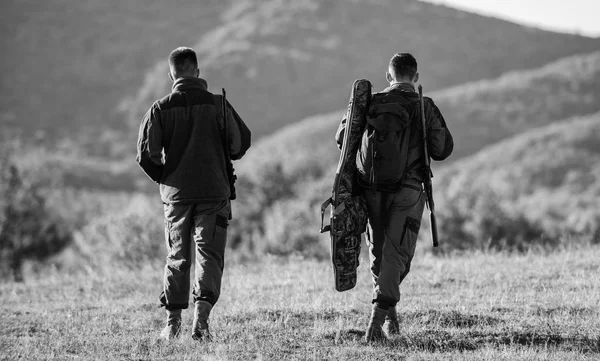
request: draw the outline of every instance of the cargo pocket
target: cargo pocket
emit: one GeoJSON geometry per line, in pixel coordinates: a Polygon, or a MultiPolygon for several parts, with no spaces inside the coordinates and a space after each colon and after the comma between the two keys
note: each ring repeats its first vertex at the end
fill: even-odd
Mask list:
{"type": "Polygon", "coordinates": [[[169,253],[171,253],[172,247],[172,239],[171,234],[172,222],[165,218],[164,220],[165,236],[165,240],[168,254],[169,253]]]}
{"type": "Polygon", "coordinates": [[[400,276],[399,284],[401,284],[408,274],[410,272],[411,264],[415,251],[418,234],[420,227],[420,221],[417,219],[411,217],[407,217],[405,224],[403,238],[401,247],[404,253],[404,270],[400,276]]]}
{"type": "Polygon", "coordinates": [[[228,218],[222,215],[217,215],[216,218],[216,226],[220,227],[225,229],[228,228],[229,222],[228,223],[228,218]]]}
{"type": "Polygon", "coordinates": [[[227,230],[229,223],[227,217],[220,215],[216,216],[214,233],[212,242],[215,249],[220,252],[224,252],[226,246],[227,236],[227,230]]]}
{"type": "Polygon", "coordinates": [[[420,227],[420,222],[418,219],[411,217],[407,217],[406,220],[402,239],[401,248],[406,252],[408,256],[412,258],[414,254],[416,246],[417,239],[420,227]]]}
{"type": "Polygon", "coordinates": [[[168,215],[172,212],[171,205],[168,204],[163,202],[164,220],[165,238],[165,242],[167,250],[167,254],[170,254],[173,247],[173,238],[171,234],[172,226],[172,221],[169,220],[168,215]]]}

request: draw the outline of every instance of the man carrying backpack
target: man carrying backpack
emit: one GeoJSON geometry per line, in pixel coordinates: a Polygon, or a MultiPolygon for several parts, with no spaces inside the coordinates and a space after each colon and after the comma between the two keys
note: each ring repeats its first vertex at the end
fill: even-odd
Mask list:
{"type": "Polygon", "coordinates": [[[164,207],[167,257],[160,303],[166,309],[167,323],[160,337],[169,340],[179,336],[182,325],[181,313],[188,305],[192,260],[195,252],[195,271],[193,297],[195,306],[192,330],[192,339],[208,342],[211,338],[208,327],[208,319],[212,308],[220,296],[228,222],[231,217],[230,199],[233,191],[227,170],[228,158],[235,160],[240,159],[250,147],[251,132],[230,104],[224,102],[223,97],[214,95],[208,91],[207,82],[199,77],[197,57],[193,49],[184,46],[172,51],[169,57],[169,77],[173,81],[172,92],[153,104],[144,117],[140,127],[137,148],[137,161],[145,173],[160,186],[160,192],[164,207]]]}
{"type": "MultiPolygon", "coordinates": [[[[400,332],[396,306],[400,299],[399,286],[409,272],[426,200],[426,196],[423,190],[424,172],[424,154],[419,96],[414,88],[419,78],[416,59],[409,53],[400,53],[392,57],[386,77],[391,86],[373,95],[367,114],[367,123],[357,155],[358,182],[363,187],[368,209],[369,221],[367,236],[370,252],[370,261],[374,287],[372,315],[365,336],[367,342],[385,340],[384,327],[390,335],[400,332]]],[[[428,150],[430,157],[437,162],[446,159],[453,151],[453,139],[439,110],[430,98],[424,98],[428,150]]],[[[336,142],[341,146],[346,123],[343,119],[336,135],[336,142]]]]}

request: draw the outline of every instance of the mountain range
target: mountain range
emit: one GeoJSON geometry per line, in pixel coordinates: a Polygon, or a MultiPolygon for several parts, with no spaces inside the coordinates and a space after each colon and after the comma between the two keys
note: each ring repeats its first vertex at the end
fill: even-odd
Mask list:
{"type": "MultiPolygon", "coordinates": [[[[194,45],[199,54],[201,73],[218,93],[221,87],[227,88],[230,99],[258,136],[268,134],[281,127],[309,116],[325,113],[341,107],[347,99],[347,90],[356,78],[369,78],[378,90],[384,86],[388,61],[395,52],[412,52],[418,60],[425,89],[431,91],[482,79],[493,78],[512,70],[536,68],[565,56],[600,49],[600,40],[539,30],[492,18],[414,0],[377,0],[363,1],[341,0],[244,0],[235,2],[223,15],[224,23],[204,35],[194,45]]],[[[138,97],[123,107],[129,109],[131,125],[136,127],[142,113],[152,101],[168,90],[168,80],[164,76],[166,65],[163,60],[147,77],[138,97]]]]}
{"type": "Polygon", "coordinates": [[[371,79],[377,88],[383,87],[387,62],[393,53],[403,51],[413,52],[419,61],[425,90],[431,91],[485,78],[493,78],[512,70],[535,68],[568,55],[590,52],[600,47],[600,39],[550,32],[415,0],[292,0],[220,0],[167,2],[156,0],[109,1],[63,0],[40,2],[32,0],[9,0],[2,3],[0,43],[5,51],[0,61],[2,67],[0,109],[0,123],[3,135],[14,134],[35,144],[53,145],[57,139],[68,139],[83,146],[83,150],[123,157],[130,148],[122,144],[134,139],[141,116],[153,101],[169,91],[166,62],[169,51],[179,45],[193,45],[198,52],[202,74],[215,92],[225,86],[230,99],[249,124],[257,138],[304,118],[340,109],[346,101],[348,88],[357,77],[371,79]]]}

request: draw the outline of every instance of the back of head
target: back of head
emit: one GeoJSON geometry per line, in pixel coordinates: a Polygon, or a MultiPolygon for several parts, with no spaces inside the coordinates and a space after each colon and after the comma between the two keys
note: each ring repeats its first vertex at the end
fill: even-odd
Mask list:
{"type": "Polygon", "coordinates": [[[393,78],[397,81],[406,80],[412,81],[417,74],[418,69],[417,62],[413,55],[409,53],[396,53],[391,59],[389,63],[389,72],[393,78]]]}
{"type": "Polygon", "coordinates": [[[186,47],[178,47],[170,53],[168,60],[171,72],[172,78],[189,77],[193,77],[197,76],[198,72],[198,66],[197,57],[195,52],[192,48],[186,47]]]}

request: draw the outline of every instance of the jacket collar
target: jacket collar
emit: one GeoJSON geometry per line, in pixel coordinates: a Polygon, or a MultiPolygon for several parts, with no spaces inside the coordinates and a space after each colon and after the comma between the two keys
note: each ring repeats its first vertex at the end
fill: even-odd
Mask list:
{"type": "Polygon", "coordinates": [[[172,92],[179,92],[191,90],[208,90],[208,85],[206,80],[201,78],[183,77],[185,78],[179,78],[175,80],[172,86],[172,92]]]}
{"type": "Polygon", "coordinates": [[[400,82],[402,83],[394,83],[384,90],[383,92],[389,92],[395,90],[406,92],[416,92],[415,85],[410,83],[404,83],[400,82]]]}

